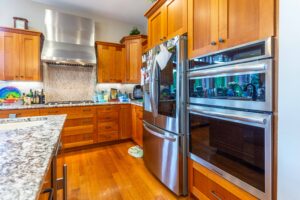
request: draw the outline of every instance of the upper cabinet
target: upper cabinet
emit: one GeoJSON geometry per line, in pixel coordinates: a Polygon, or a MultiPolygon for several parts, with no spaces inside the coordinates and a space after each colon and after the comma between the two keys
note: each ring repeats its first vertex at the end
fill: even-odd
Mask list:
{"type": "Polygon", "coordinates": [[[0,80],[11,81],[41,81],[41,64],[40,60],[41,48],[41,44],[42,34],[38,32],[17,29],[7,28],[0,28],[0,80]]]}
{"type": "Polygon", "coordinates": [[[188,52],[189,58],[195,57],[218,50],[253,41],[266,38],[274,35],[275,27],[275,21],[274,23],[275,15],[274,0],[254,0],[250,1],[246,0],[188,0],[188,52]]]}
{"type": "Polygon", "coordinates": [[[187,32],[187,0],[158,0],[147,12],[145,15],[148,19],[148,43],[149,47],[153,47],[161,43],[166,40],[170,39],[178,35],[181,35],[187,32]]]}
{"type": "Polygon", "coordinates": [[[146,45],[148,44],[144,42],[147,40],[147,36],[143,35],[133,35],[135,36],[130,36],[124,37],[121,41],[122,44],[125,44],[126,54],[126,63],[125,78],[125,82],[128,83],[140,83],[141,75],[142,59],[143,49],[145,49],[142,44],[146,45]]]}
{"type": "Polygon", "coordinates": [[[125,82],[125,69],[126,65],[125,58],[125,46],[120,44],[111,43],[103,42],[96,42],[97,49],[98,63],[98,67],[97,74],[98,82],[103,83],[121,83],[125,82]]]}

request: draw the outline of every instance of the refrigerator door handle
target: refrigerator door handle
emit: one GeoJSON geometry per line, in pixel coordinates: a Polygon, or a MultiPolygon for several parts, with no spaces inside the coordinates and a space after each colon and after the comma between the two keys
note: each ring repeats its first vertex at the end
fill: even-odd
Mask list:
{"type": "Polygon", "coordinates": [[[149,132],[151,134],[162,139],[172,141],[170,142],[175,142],[176,140],[176,138],[168,137],[155,131],[151,129],[145,124],[143,125],[145,129],[145,130],[149,132]]]}
{"type": "Polygon", "coordinates": [[[157,117],[158,113],[157,100],[157,91],[158,93],[157,89],[158,85],[157,84],[158,80],[157,79],[157,73],[156,71],[157,67],[156,63],[156,59],[154,59],[154,63],[152,67],[151,82],[150,99],[152,110],[153,112],[153,116],[156,117],[157,117]]]}

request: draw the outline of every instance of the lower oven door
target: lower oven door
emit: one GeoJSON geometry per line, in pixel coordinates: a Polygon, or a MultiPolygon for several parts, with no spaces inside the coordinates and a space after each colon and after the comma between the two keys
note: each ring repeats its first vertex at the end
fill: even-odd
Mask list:
{"type": "Polygon", "coordinates": [[[271,114],[262,114],[238,111],[199,106],[189,106],[189,154],[191,158],[220,175],[234,184],[242,188],[260,199],[271,199],[272,147],[272,118],[271,114]]]}
{"type": "Polygon", "coordinates": [[[182,193],[181,187],[182,173],[180,173],[182,166],[180,160],[181,156],[179,156],[179,136],[165,131],[145,122],[144,123],[143,142],[144,158],[144,162],[149,171],[154,175],[165,185],[172,191],[177,195],[181,195],[182,193]]]}

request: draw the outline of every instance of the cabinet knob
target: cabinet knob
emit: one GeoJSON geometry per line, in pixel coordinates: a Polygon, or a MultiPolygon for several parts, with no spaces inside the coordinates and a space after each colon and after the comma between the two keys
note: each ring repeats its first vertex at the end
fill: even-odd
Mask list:
{"type": "Polygon", "coordinates": [[[217,45],[218,44],[214,41],[212,41],[211,44],[213,46],[217,45]]]}
{"type": "Polygon", "coordinates": [[[219,38],[219,42],[222,43],[226,42],[225,41],[223,38],[219,38]]]}
{"type": "Polygon", "coordinates": [[[161,38],[160,41],[163,41],[163,38],[161,38]]]}

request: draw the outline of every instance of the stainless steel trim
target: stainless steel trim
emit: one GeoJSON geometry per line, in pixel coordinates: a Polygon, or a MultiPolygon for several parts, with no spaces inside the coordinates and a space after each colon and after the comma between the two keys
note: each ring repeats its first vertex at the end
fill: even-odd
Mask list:
{"type": "Polygon", "coordinates": [[[231,74],[244,73],[253,73],[263,71],[265,71],[266,67],[266,64],[264,63],[258,63],[260,64],[238,66],[238,65],[227,66],[216,68],[209,69],[196,71],[192,72],[189,73],[188,76],[191,80],[194,77],[201,77],[201,78],[205,77],[218,76],[222,76],[226,75],[227,76],[231,74]]]}
{"type": "MultiPolygon", "coordinates": [[[[201,58],[213,55],[222,53],[228,51],[244,47],[256,44],[258,43],[265,42],[265,55],[257,57],[251,58],[243,59],[236,61],[228,63],[229,64],[245,62],[253,61],[255,60],[269,58],[273,57],[274,53],[273,46],[274,41],[273,37],[269,37],[264,39],[251,42],[225,49],[206,54],[199,57],[197,57],[197,56],[190,59],[190,60],[198,58],[201,58]]],[[[208,66],[210,68],[219,66],[225,64],[218,64],[214,65],[208,66]]],[[[204,69],[203,67],[202,69],[204,69]]],[[[196,68],[195,70],[197,70],[196,68]]]]}
{"type": "Polygon", "coordinates": [[[174,138],[168,137],[160,133],[156,132],[153,130],[149,128],[148,127],[146,124],[143,124],[144,127],[147,131],[153,135],[162,139],[168,140],[172,142],[175,142],[176,140],[176,138],[174,138]]]}
{"type": "MultiPolygon", "coordinates": [[[[227,114],[241,115],[242,117],[247,116],[258,118],[265,118],[265,122],[264,124],[248,122],[238,120],[234,120],[230,118],[217,117],[198,113],[194,113],[190,111],[190,113],[203,116],[216,118],[218,119],[230,121],[254,126],[264,128],[265,132],[265,192],[261,191],[245,182],[232,175],[210,163],[194,154],[189,151],[189,157],[193,160],[204,166],[210,170],[215,172],[227,180],[240,187],[246,191],[260,199],[264,200],[268,200],[272,199],[272,147],[273,149],[272,142],[272,125],[273,127],[272,120],[272,114],[253,113],[241,111],[230,110],[215,108],[200,106],[190,105],[189,107],[193,109],[200,110],[205,110],[217,112],[227,114]]],[[[189,136],[188,141],[191,140],[189,136]]]]}
{"type": "MultiPolygon", "coordinates": [[[[258,73],[265,73],[265,82],[266,80],[265,86],[266,90],[265,96],[265,100],[264,102],[254,101],[256,102],[250,101],[233,100],[221,99],[199,98],[191,97],[188,98],[190,103],[194,104],[198,104],[215,106],[236,108],[252,110],[259,111],[265,111],[272,112],[273,108],[273,61],[272,59],[268,59],[266,60],[262,60],[249,63],[245,63],[241,64],[238,65],[239,68],[246,68],[249,66],[253,66],[264,65],[265,69],[266,70],[262,70],[258,73]]],[[[214,77],[232,75],[239,75],[257,73],[257,72],[253,71],[248,71],[250,72],[226,74],[221,74],[217,76],[212,76],[214,77]]],[[[194,77],[189,79],[192,80],[196,78],[194,77]]],[[[190,71],[189,74],[193,74],[190,71]]],[[[206,77],[200,77],[203,78],[208,78],[206,77]]]]}
{"type": "Polygon", "coordinates": [[[266,124],[267,119],[263,117],[256,117],[248,116],[244,116],[233,114],[228,114],[220,112],[216,112],[207,110],[203,110],[192,108],[189,107],[190,112],[196,114],[203,114],[211,117],[224,118],[232,120],[238,120],[238,121],[254,123],[261,124],[263,125],[266,124]]]}

